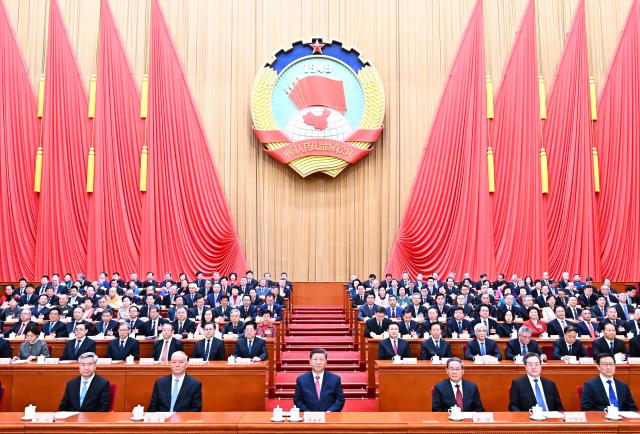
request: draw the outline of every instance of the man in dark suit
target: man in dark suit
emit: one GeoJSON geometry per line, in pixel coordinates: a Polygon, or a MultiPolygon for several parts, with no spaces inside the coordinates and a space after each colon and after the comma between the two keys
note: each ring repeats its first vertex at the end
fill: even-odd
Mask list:
{"type": "Polygon", "coordinates": [[[304,412],[338,412],[342,410],[345,400],[340,377],[337,375],[325,370],[327,362],[327,352],[323,349],[320,348],[311,350],[310,355],[310,359],[311,371],[297,377],[294,398],[294,405],[304,412]]]}
{"type": "Polygon", "coordinates": [[[578,307],[578,301],[577,296],[569,296],[567,305],[565,309],[567,319],[571,320],[575,322],[580,321],[580,317],[582,309],[578,307]]]}
{"type": "Polygon", "coordinates": [[[496,342],[486,337],[487,331],[485,325],[482,323],[477,323],[474,327],[475,338],[468,343],[465,353],[465,359],[469,360],[473,360],[475,356],[479,355],[482,356],[489,355],[501,360],[502,356],[496,342]]]}
{"type": "Polygon", "coordinates": [[[149,320],[144,323],[143,324],[140,329],[140,333],[148,337],[156,337],[160,335],[162,330],[162,326],[168,321],[160,316],[160,306],[155,305],[148,308],[149,316],[149,320]]]}
{"type": "Polygon", "coordinates": [[[392,321],[385,317],[386,311],[384,307],[378,306],[374,317],[369,319],[365,321],[365,327],[364,336],[373,338],[377,336],[381,336],[388,328],[392,321]]]}
{"type": "Polygon", "coordinates": [[[222,335],[229,335],[234,338],[241,337],[244,331],[244,327],[245,323],[240,320],[240,312],[236,309],[232,309],[230,316],[230,322],[226,323],[222,331],[222,335]]]}
{"type": "Polygon", "coordinates": [[[577,340],[577,330],[575,326],[568,326],[564,331],[564,337],[554,342],[552,360],[560,360],[567,361],[571,355],[577,358],[587,357],[588,353],[579,340],[577,340]]]}
{"type": "Polygon", "coordinates": [[[611,354],[613,356],[616,354],[621,354],[626,357],[628,353],[623,340],[616,338],[616,328],[612,323],[608,323],[603,326],[603,336],[594,340],[592,344],[593,355],[595,358],[598,354],[603,353],[611,354]]]}
{"type": "Polygon", "coordinates": [[[564,329],[568,326],[573,324],[573,322],[566,319],[566,315],[565,308],[557,304],[554,309],[555,319],[550,321],[547,326],[547,332],[549,336],[560,336],[560,337],[564,335],[564,329]]]}
{"type": "Polygon", "coordinates": [[[187,318],[187,310],[184,306],[180,307],[176,310],[176,318],[172,324],[174,328],[174,333],[184,338],[187,338],[189,333],[195,333],[196,329],[196,325],[195,322],[187,318]]]}
{"type": "Polygon", "coordinates": [[[614,378],[616,367],[616,363],[614,357],[608,353],[604,352],[595,357],[597,368],[600,373],[598,376],[584,383],[581,399],[581,411],[602,411],[610,405],[616,406],[620,411],[637,411],[637,407],[627,384],[614,378]]]}
{"type": "Polygon", "coordinates": [[[375,316],[375,313],[378,306],[374,305],[375,297],[373,294],[367,294],[366,299],[366,303],[362,305],[358,308],[358,321],[364,321],[375,316]]]}
{"type": "Polygon", "coordinates": [[[3,338],[1,334],[0,335],[0,358],[12,358],[13,356],[13,350],[9,342],[3,338]]]}
{"type": "Polygon", "coordinates": [[[629,356],[632,357],[640,357],[640,335],[634,335],[636,336],[629,340],[629,356]]]}
{"type": "Polygon", "coordinates": [[[160,338],[155,342],[153,347],[152,356],[156,361],[167,362],[171,359],[172,354],[177,351],[182,351],[183,347],[183,343],[179,340],[174,338],[173,335],[174,329],[172,323],[166,323],[162,325],[162,330],[160,338]]]}
{"type": "Polygon", "coordinates": [[[422,333],[419,323],[413,319],[411,312],[408,310],[404,310],[402,317],[402,321],[398,322],[399,328],[399,332],[401,336],[409,335],[413,337],[421,337],[422,333]]]}
{"type": "Polygon", "coordinates": [[[24,336],[27,329],[31,329],[36,326],[36,323],[32,321],[32,314],[31,309],[24,307],[20,311],[20,320],[14,324],[14,325],[4,332],[4,337],[9,337],[13,332],[17,336],[24,336]]]}
{"type": "Polygon", "coordinates": [[[110,341],[107,347],[106,357],[115,360],[125,360],[129,355],[133,356],[135,360],[139,359],[139,344],[136,339],[129,337],[131,330],[129,323],[121,321],[118,327],[118,338],[110,341]]]}
{"type": "Polygon", "coordinates": [[[256,336],[256,331],[257,327],[255,322],[249,320],[245,325],[244,334],[243,338],[238,339],[234,348],[233,353],[234,358],[248,358],[255,362],[263,361],[268,359],[268,355],[265,341],[262,339],[256,336]]]}
{"type": "MultiPolygon", "coordinates": [[[[475,326],[478,324],[482,324],[486,327],[487,335],[492,335],[497,333],[498,326],[497,321],[490,317],[489,305],[479,305],[478,308],[478,317],[471,323],[472,331],[475,330],[475,326]]],[[[473,337],[473,331],[472,334],[473,337]]]]}
{"type": "Polygon", "coordinates": [[[580,336],[588,336],[593,339],[597,339],[600,329],[598,324],[591,321],[591,311],[588,309],[584,309],[581,313],[581,320],[576,325],[577,331],[580,336]]]}
{"type": "Polygon", "coordinates": [[[42,328],[42,332],[47,336],[58,338],[68,337],[67,329],[66,324],[60,321],[60,313],[59,308],[55,307],[50,310],[49,315],[49,320],[42,328]]]}
{"type": "Polygon", "coordinates": [[[78,323],[75,328],[75,339],[68,340],[65,346],[61,360],[78,360],[79,356],[85,353],[95,353],[96,349],[96,342],[93,340],[87,337],[87,328],[85,323],[78,323]]]}
{"type": "MultiPolygon", "coordinates": [[[[416,293],[411,296],[411,303],[405,309],[411,312],[413,318],[417,318],[421,315],[426,317],[427,312],[427,308],[423,304],[422,296],[418,293],[416,293]]],[[[425,293],[428,290],[424,289],[425,293]]]]}
{"type": "Polygon", "coordinates": [[[435,356],[446,358],[452,357],[451,349],[449,344],[442,336],[442,327],[440,323],[434,322],[430,324],[429,333],[430,337],[422,342],[420,349],[420,353],[419,360],[430,360],[435,356]]]}
{"type": "Polygon", "coordinates": [[[102,313],[101,320],[95,324],[94,331],[95,334],[102,334],[105,336],[114,336],[117,332],[118,322],[112,319],[113,315],[112,309],[108,307],[103,310],[102,313]]]}
{"type": "Polygon", "coordinates": [[[260,313],[264,313],[266,311],[270,312],[271,318],[275,318],[276,321],[280,321],[282,318],[282,310],[281,306],[275,303],[275,298],[273,293],[266,294],[265,303],[260,306],[259,311],[260,313]]]}
{"type": "Polygon", "coordinates": [[[460,306],[453,307],[453,317],[447,319],[446,325],[447,327],[447,337],[452,337],[453,332],[457,333],[459,337],[463,333],[470,333],[471,328],[471,321],[465,319],[465,313],[464,308],[460,306]]]}
{"type": "Polygon", "coordinates": [[[237,308],[240,313],[241,319],[245,321],[248,320],[252,320],[256,318],[257,312],[257,307],[251,303],[251,297],[245,294],[242,298],[242,305],[237,308]]]}
{"type": "Polygon", "coordinates": [[[221,361],[226,360],[225,348],[223,341],[214,337],[215,331],[215,327],[213,323],[209,323],[204,326],[204,331],[205,339],[200,340],[196,343],[192,354],[192,358],[201,358],[205,361],[221,361]]]}
{"type": "Polygon", "coordinates": [[[509,411],[528,411],[532,406],[539,405],[545,411],[564,411],[560,396],[556,384],[552,381],[541,377],[542,364],[542,360],[539,354],[533,353],[529,353],[524,356],[523,361],[527,375],[512,381],[510,391],[509,411]]]}
{"type": "Polygon", "coordinates": [[[538,346],[535,340],[532,340],[532,332],[530,328],[525,326],[521,326],[518,331],[518,338],[509,340],[506,345],[506,354],[505,356],[507,360],[513,360],[516,355],[524,356],[529,353],[534,353],[540,355],[540,356],[544,362],[546,360],[546,356],[538,346]]]}
{"type": "Polygon", "coordinates": [[[83,312],[82,307],[76,307],[73,311],[73,316],[71,321],[66,326],[66,330],[69,337],[73,333],[75,333],[75,329],[78,324],[84,324],[88,333],[92,329],[92,324],[88,321],[82,320],[83,312]]]}
{"type": "Polygon", "coordinates": [[[456,406],[465,412],[483,412],[484,408],[481,399],[478,387],[473,383],[463,379],[464,371],[463,361],[456,357],[448,359],[446,365],[446,371],[448,378],[438,383],[434,386],[432,400],[432,412],[446,412],[452,407],[456,406]]]}
{"type": "Polygon", "coordinates": [[[378,345],[378,353],[377,360],[392,360],[397,355],[403,358],[411,357],[410,348],[408,342],[399,338],[399,327],[397,323],[391,323],[388,328],[389,338],[380,341],[378,345]]]}
{"type": "Polygon", "coordinates": [[[171,375],[163,376],[155,381],[151,398],[148,408],[148,412],[198,412],[202,411],[202,385],[200,381],[186,374],[186,370],[188,363],[188,357],[183,351],[177,351],[171,355],[171,375]]]}
{"type": "Polygon", "coordinates": [[[640,306],[636,306],[638,307],[635,307],[633,316],[626,324],[626,329],[635,336],[639,336],[640,334],[640,306]]]}
{"type": "Polygon", "coordinates": [[[108,381],[95,373],[98,358],[94,352],[86,352],[79,355],[79,367],[80,375],[67,383],[64,394],[59,406],[59,411],[101,412],[106,412],[109,410],[110,394],[110,386],[108,381]]]}

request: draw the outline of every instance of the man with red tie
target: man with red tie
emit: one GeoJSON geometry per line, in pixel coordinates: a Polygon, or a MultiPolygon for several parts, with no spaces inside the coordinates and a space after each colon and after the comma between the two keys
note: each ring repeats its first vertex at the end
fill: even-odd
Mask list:
{"type": "Polygon", "coordinates": [[[591,321],[591,311],[588,309],[584,309],[581,313],[581,321],[576,324],[576,326],[579,335],[584,336],[589,336],[593,339],[597,339],[599,331],[599,326],[591,321]]]}
{"type": "Polygon", "coordinates": [[[476,384],[463,379],[464,371],[463,361],[456,357],[448,359],[446,365],[446,371],[448,378],[436,384],[434,387],[432,399],[432,412],[446,412],[455,405],[465,412],[483,412],[484,408],[480,396],[479,390],[476,384]]]}
{"type": "Polygon", "coordinates": [[[300,375],[297,379],[294,397],[294,405],[304,412],[311,411],[320,412],[338,412],[342,410],[345,400],[340,377],[337,375],[325,370],[327,362],[327,351],[321,348],[317,348],[310,351],[310,359],[311,371],[300,375]]]}
{"type": "Polygon", "coordinates": [[[391,323],[388,328],[389,338],[380,341],[378,347],[378,360],[392,360],[397,355],[403,358],[407,358],[411,357],[410,348],[408,342],[399,338],[399,325],[396,323],[391,323]]]}

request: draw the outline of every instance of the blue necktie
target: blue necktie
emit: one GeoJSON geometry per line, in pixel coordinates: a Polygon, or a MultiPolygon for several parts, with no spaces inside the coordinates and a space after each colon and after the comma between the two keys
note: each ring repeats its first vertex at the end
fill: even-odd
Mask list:
{"type": "Polygon", "coordinates": [[[88,386],[88,381],[84,380],[82,382],[82,387],[80,393],[80,407],[82,407],[83,402],[85,398],[88,386]]]}
{"type": "Polygon", "coordinates": [[[481,356],[485,356],[486,355],[485,344],[483,341],[481,344],[480,342],[480,354],[481,356]]]}
{"type": "Polygon", "coordinates": [[[610,352],[613,356],[615,354],[614,351],[614,343],[613,340],[610,344],[610,352]]]}
{"type": "Polygon", "coordinates": [[[526,345],[522,345],[522,356],[526,355],[527,353],[527,347],[526,345]]]}
{"type": "Polygon", "coordinates": [[[249,341],[248,342],[248,350],[249,356],[251,355],[252,345],[252,340],[251,340],[249,341]]]}
{"type": "Polygon", "coordinates": [[[208,338],[206,344],[205,355],[204,360],[207,361],[209,360],[210,344],[211,341],[208,338]]]}
{"type": "Polygon", "coordinates": [[[612,380],[606,380],[609,385],[609,389],[608,391],[610,404],[618,408],[619,410],[619,403],[613,387],[612,380]]]}
{"type": "Polygon", "coordinates": [[[543,411],[548,411],[548,409],[545,403],[541,389],[539,384],[539,380],[538,379],[534,379],[535,387],[535,393],[537,402],[540,407],[542,407],[543,411]]]}
{"type": "Polygon", "coordinates": [[[169,411],[172,412],[174,411],[174,407],[179,391],[179,384],[180,380],[175,378],[171,393],[171,400],[170,407],[169,411]]]}

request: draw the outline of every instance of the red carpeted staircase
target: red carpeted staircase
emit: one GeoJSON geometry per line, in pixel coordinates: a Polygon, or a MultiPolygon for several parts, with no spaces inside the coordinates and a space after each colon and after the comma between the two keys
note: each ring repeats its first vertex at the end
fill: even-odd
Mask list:
{"type": "Polygon", "coordinates": [[[345,312],[341,306],[312,306],[298,307],[294,306],[285,331],[280,362],[276,367],[275,384],[275,398],[267,401],[267,411],[278,405],[287,410],[292,407],[296,379],[300,374],[309,370],[309,351],[314,348],[325,348],[328,352],[328,370],[340,375],[346,399],[344,411],[378,411],[377,399],[367,399],[367,372],[360,369],[359,354],[354,344],[354,337],[345,312]]]}

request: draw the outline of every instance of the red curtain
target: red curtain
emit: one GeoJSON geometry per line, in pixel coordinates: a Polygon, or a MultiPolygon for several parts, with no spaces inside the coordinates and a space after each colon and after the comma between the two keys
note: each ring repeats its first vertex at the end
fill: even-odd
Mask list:
{"type": "Polygon", "coordinates": [[[545,199],[546,207],[549,250],[549,273],[556,278],[564,271],[583,275],[600,276],[600,250],[598,240],[599,234],[592,164],[591,125],[589,90],[589,71],[587,53],[585,7],[582,0],[577,9],[548,102],[548,116],[543,129],[544,143],[548,151],[549,165],[549,193],[545,199]]]}
{"type": "Polygon", "coordinates": [[[63,23],[57,1],[51,0],[50,6],[45,74],[46,73],[42,144],[44,153],[36,248],[36,274],[45,274],[69,272],[73,273],[86,270],[88,195],[86,191],[87,156],[90,142],[89,137],[88,104],[86,90],[63,23]]]}
{"type": "Polygon", "coordinates": [[[149,66],[149,107],[148,120],[149,172],[148,192],[143,197],[143,222],[141,253],[141,264],[143,271],[153,271],[159,274],[166,271],[187,273],[192,276],[194,271],[199,270],[209,274],[214,271],[225,273],[232,271],[243,272],[247,269],[244,255],[222,187],[216,170],[196,107],[188,88],[182,68],[157,1],[153,0],[151,19],[151,44],[149,66]]]}
{"type": "Polygon", "coordinates": [[[491,141],[495,155],[495,192],[493,196],[493,223],[497,271],[508,274],[540,276],[548,268],[546,225],[541,192],[539,151],[542,143],[542,133],[539,106],[535,21],[535,0],[530,0],[505,69],[500,88],[496,96],[494,120],[491,125],[491,141]]]}
{"type": "Polygon", "coordinates": [[[469,272],[476,276],[483,272],[493,274],[494,262],[490,200],[488,189],[486,149],[488,144],[482,0],[479,0],[474,10],[455,59],[431,130],[390,256],[386,271],[398,276],[402,271],[408,271],[413,277],[419,272],[469,272]]]}
{"type": "Polygon", "coordinates": [[[4,251],[0,258],[0,281],[15,281],[20,278],[34,279],[34,260],[36,235],[37,197],[33,190],[35,156],[40,136],[40,122],[37,116],[37,100],[29,79],[27,68],[19,48],[3,2],[0,1],[0,88],[0,166],[2,170],[0,177],[0,207],[2,214],[0,221],[0,245],[4,251]]]}
{"type": "Polygon", "coordinates": [[[144,121],[140,117],[140,95],[109,6],[109,2],[103,0],[101,4],[97,78],[96,111],[94,121],[94,144],[96,155],[94,192],[91,196],[89,209],[88,250],[87,266],[88,276],[97,277],[102,270],[117,271],[127,276],[133,272],[139,272],[141,220],[141,198],[139,190],[140,160],[141,149],[144,143],[144,121]]]}
{"type": "Polygon", "coordinates": [[[637,174],[640,161],[640,8],[637,0],[634,0],[610,68],[607,80],[603,87],[598,106],[598,119],[594,126],[595,134],[595,143],[600,155],[601,192],[598,196],[599,212],[599,220],[601,232],[602,266],[603,276],[619,281],[639,280],[640,272],[640,179],[637,174]]]}

